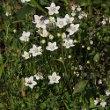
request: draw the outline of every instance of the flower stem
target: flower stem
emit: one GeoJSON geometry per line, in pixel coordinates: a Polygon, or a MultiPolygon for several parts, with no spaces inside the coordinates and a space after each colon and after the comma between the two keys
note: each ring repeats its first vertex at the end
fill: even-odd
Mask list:
{"type": "Polygon", "coordinates": [[[89,11],[89,15],[92,16],[93,15],[92,2],[91,0],[88,0],[88,5],[89,3],[88,7],[89,11]]]}

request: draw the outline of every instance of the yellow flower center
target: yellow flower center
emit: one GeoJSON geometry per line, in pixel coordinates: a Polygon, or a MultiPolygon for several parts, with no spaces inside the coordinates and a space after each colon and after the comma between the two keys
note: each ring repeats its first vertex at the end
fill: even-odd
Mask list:
{"type": "Polygon", "coordinates": [[[27,40],[29,38],[26,36],[24,36],[24,39],[27,40]]]}
{"type": "Polygon", "coordinates": [[[41,73],[38,73],[37,76],[42,77],[41,73]]]}
{"type": "Polygon", "coordinates": [[[62,25],[63,25],[63,21],[59,21],[59,24],[62,25]]]}
{"type": "Polygon", "coordinates": [[[57,78],[54,76],[52,78],[53,81],[56,81],[57,78]]]}
{"type": "Polygon", "coordinates": [[[66,19],[66,22],[69,23],[70,21],[70,19],[66,19]]]}
{"type": "Polygon", "coordinates": [[[29,57],[29,56],[28,52],[25,56],[25,57],[29,57]]]}
{"type": "Polygon", "coordinates": [[[33,51],[36,53],[40,52],[39,51],[36,47],[33,51]]]}
{"type": "Polygon", "coordinates": [[[66,46],[70,46],[70,42],[66,42],[66,46]]]}
{"type": "Polygon", "coordinates": [[[73,31],[76,31],[76,27],[71,27],[72,32],[73,31]]]}
{"type": "Polygon", "coordinates": [[[53,12],[55,12],[56,8],[55,7],[51,7],[50,10],[53,12]]]}
{"type": "Polygon", "coordinates": [[[56,47],[53,45],[48,46],[51,48],[49,49],[54,49],[56,47]]]}
{"type": "Polygon", "coordinates": [[[102,106],[103,105],[106,103],[102,102],[102,106]]]}

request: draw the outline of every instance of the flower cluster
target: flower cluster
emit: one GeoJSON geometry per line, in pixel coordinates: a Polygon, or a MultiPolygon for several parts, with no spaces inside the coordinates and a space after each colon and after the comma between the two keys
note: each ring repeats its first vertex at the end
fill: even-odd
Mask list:
{"type": "MultiPolygon", "coordinates": [[[[26,76],[25,81],[25,86],[29,86],[32,90],[34,86],[38,84],[36,83],[38,82],[34,81],[34,76],[36,79],[37,80],[43,80],[43,74],[40,72],[39,72],[33,76],[30,76],[28,79],[26,76]]],[[[61,77],[56,74],[56,72],[53,72],[51,76],[50,74],[48,77],[50,81],[49,84],[59,83],[59,81],[61,77]]]]}
{"type": "MultiPolygon", "coordinates": [[[[60,17],[55,18],[54,16],[51,16],[47,19],[43,19],[43,16],[34,15],[34,19],[33,23],[36,24],[36,28],[38,29],[37,33],[42,37],[50,37],[48,38],[52,40],[52,39],[57,36],[53,36],[51,32],[49,32],[49,28],[48,26],[52,24],[54,26],[56,26],[56,28],[64,28],[64,29],[66,32],[67,33],[63,32],[62,35],[62,47],[63,45],[66,49],[70,49],[68,48],[75,46],[73,41],[74,40],[70,38],[70,37],[79,30],[79,24],[75,24],[73,23],[74,19],[75,18],[71,16],[70,17],[67,13],[64,18],[60,18],[60,17]]],[[[24,51],[24,54],[22,55],[25,59],[29,59],[32,55],[34,57],[42,54],[42,46],[38,46],[34,44],[33,43],[33,47],[28,51],[30,52],[24,51]]],[[[58,14],[59,12],[60,6],[56,6],[55,3],[51,3],[50,7],[46,7],[47,10],[48,8],[49,14],[50,15],[58,14]]],[[[50,42],[46,43],[49,45],[46,46],[46,50],[50,51],[54,51],[58,49],[59,47],[58,48],[57,43],[55,40],[54,42],[50,42]]],[[[27,42],[29,41],[30,33],[31,32],[27,32],[23,31],[22,36],[20,38],[21,41],[27,42]]],[[[80,7],[76,7],[78,8],[76,9],[80,11],[81,8],[80,7]]],[[[45,43],[45,40],[42,40],[42,43],[45,43]]]]}
{"type": "MultiPolygon", "coordinates": [[[[100,105],[103,107],[105,107],[107,103],[106,104],[105,100],[101,100],[100,105]]],[[[96,98],[96,100],[94,100],[94,104],[97,105],[99,102],[100,101],[99,98],[96,98]]]]}
{"type": "MultiPolygon", "coordinates": [[[[102,23],[104,25],[108,23],[106,22],[110,23],[110,17],[108,18],[103,18],[102,23]]],[[[104,17],[104,16],[103,15],[103,17],[104,17]]]]}
{"type": "Polygon", "coordinates": [[[74,16],[76,16],[77,15],[79,19],[83,19],[85,16],[87,18],[88,13],[86,13],[83,11],[81,11],[81,7],[76,5],[74,5],[71,7],[72,11],[71,15],[74,16]]]}

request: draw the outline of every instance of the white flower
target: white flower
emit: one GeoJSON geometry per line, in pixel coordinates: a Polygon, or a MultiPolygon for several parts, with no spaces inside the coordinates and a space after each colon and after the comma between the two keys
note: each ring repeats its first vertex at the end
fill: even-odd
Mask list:
{"type": "Polygon", "coordinates": [[[61,77],[59,76],[57,76],[56,72],[52,72],[54,73],[50,76],[50,74],[48,77],[50,81],[49,83],[51,84],[58,83],[59,83],[59,81],[61,77]]]}
{"type": "Polygon", "coordinates": [[[99,99],[97,97],[95,101],[94,99],[94,103],[96,106],[99,102],[99,99]]]}
{"type": "Polygon", "coordinates": [[[32,23],[35,23],[37,28],[41,28],[45,29],[46,28],[46,24],[49,24],[49,20],[43,20],[43,18],[42,20],[43,16],[34,15],[34,22],[32,23]]]}
{"type": "Polygon", "coordinates": [[[84,13],[83,16],[87,18],[88,13],[84,13]]]}
{"type": "Polygon", "coordinates": [[[45,48],[48,50],[53,51],[59,48],[56,46],[56,42],[50,43],[52,42],[48,42],[48,46],[45,48]]]}
{"type": "Polygon", "coordinates": [[[98,80],[98,84],[102,84],[102,80],[100,80],[102,79],[98,80]]]}
{"type": "Polygon", "coordinates": [[[108,89],[106,92],[107,97],[108,96],[110,95],[110,91],[108,89]]]}
{"type": "Polygon", "coordinates": [[[33,89],[33,88],[37,83],[33,80],[33,76],[32,76],[28,78],[25,78],[25,86],[28,86],[33,89]]]}
{"type": "Polygon", "coordinates": [[[30,57],[30,56],[29,52],[24,51],[24,54],[21,56],[24,57],[25,59],[29,59],[30,57]]]}
{"type": "Polygon", "coordinates": [[[75,11],[72,11],[71,15],[74,16],[76,15],[75,11]]]}
{"type": "Polygon", "coordinates": [[[47,8],[49,11],[49,15],[58,14],[60,12],[58,11],[60,8],[60,6],[56,6],[55,3],[51,3],[50,7],[44,7],[47,8]]]}
{"type": "Polygon", "coordinates": [[[81,14],[77,17],[80,19],[84,18],[83,17],[83,15],[81,14]]]}
{"type": "Polygon", "coordinates": [[[77,11],[81,11],[80,5],[79,7],[78,5],[77,11]]]}
{"type": "Polygon", "coordinates": [[[102,23],[104,26],[106,24],[106,20],[103,20],[102,23]]]}
{"type": "Polygon", "coordinates": [[[34,20],[36,20],[32,23],[36,23],[40,21],[41,17],[44,17],[42,16],[34,15],[34,20]]]}
{"type": "Polygon", "coordinates": [[[110,22],[110,17],[109,19],[109,24],[110,22]]]}
{"type": "Polygon", "coordinates": [[[7,11],[5,15],[8,16],[12,14],[8,12],[7,11]]]}
{"type": "Polygon", "coordinates": [[[73,12],[75,10],[77,6],[75,5],[73,5],[72,8],[73,12]]]}
{"type": "Polygon", "coordinates": [[[41,51],[42,47],[41,46],[37,47],[36,45],[32,45],[34,46],[30,49],[29,53],[32,53],[33,56],[41,55],[42,54],[41,51]]]}
{"type": "Polygon", "coordinates": [[[63,47],[64,45],[67,49],[74,46],[73,41],[72,39],[68,38],[67,39],[63,39],[64,43],[63,44],[63,47]]]}
{"type": "Polygon", "coordinates": [[[57,21],[56,26],[59,26],[57,27],[62,28],[66,25],[67,25],[66,20],[65,18],[57,18],[57,21]]]}
{"type": "Polygon", "coordinates": [[[90,44],[93,45],[93,41],[91,40],[90,39],[90,44]]]}
{"type": "Polygon", "coordinates": [[[44,30],[43,28],[42,33],[39,34],[43,37],[47,37],[49,34],[49,33],[45,28],[44,30]]]}
{"type": "Polygon", "coordinates": [[[31,0],[21,0],[22,3],[29,2],[31,0]]]}
{"type": "Polygon", "coordinates": [[[39,72],[35,75],[34,76],[37,80],[41,79],[42,81],[43,77],[43,76],[41,72],[39,72]]]}
{"type": "Polygon", "coordinates": [[[103,99],[102,102],[99,104],[103,107],[105,107],[106,103],[107,104],[103,99]]]}
{"type": "Polygon", "coordinates": [[[46,28],[46,24],[50,23],[49,22],[49,20],[40,20],[36,25],[37,28],[41,28],[45,29],[46,28]]]}
{"type": "Polygon", "coordinates": [[[29,40],[30,32],[27,32],[23,31],[22,36],[20,38],[21,41],[28,42],[29,40]]]}
{"type": "Polygon", "coordinates": [[[74,19],[75,18],[71,17],[67,14],[66,13],[65,17],[67,24],[72,23],[72,22],[74,19]]]}
{"type": "Polygon", "coordinates": [[[73,35],[77,30],[78,32],[79,26],[79,24],[73,25],[75,24],[70,24],[70,28],[67,28],[66,32],[67,30],[69,33],[69,35],[73,35]]]}

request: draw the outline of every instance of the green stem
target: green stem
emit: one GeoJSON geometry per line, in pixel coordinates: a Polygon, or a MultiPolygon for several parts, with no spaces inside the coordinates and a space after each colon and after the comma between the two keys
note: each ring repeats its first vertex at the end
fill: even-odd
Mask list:
{"type": "Polygon", "coordinates": [[[88,0],[89,7],[88,5],[89,13],[89,15],[92,16],[93,15],[92,2],[91,0],[88,0]]]}

